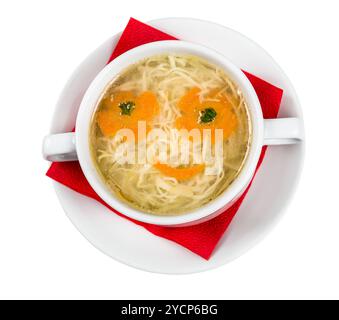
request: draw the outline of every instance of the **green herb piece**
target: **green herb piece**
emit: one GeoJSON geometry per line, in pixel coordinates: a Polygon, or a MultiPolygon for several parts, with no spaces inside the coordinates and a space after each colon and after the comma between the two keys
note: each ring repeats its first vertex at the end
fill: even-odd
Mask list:
{"type": "Polygon", "coordinates": [[[123,102],[119,104],[119,108],[121,109],[121,115],[131,115],[131,113],[134,109],[135,107],[135,103],[131,101],[126,101],[128,102],[123,102]]]}
{"type": "Polygon", "coordinates": [[[200,116],[199,121],[201,123],[207,123],[212,122],[215,118],[217,114],[215,110],[212,108],[206,108],[200,112],[200,116]]]}

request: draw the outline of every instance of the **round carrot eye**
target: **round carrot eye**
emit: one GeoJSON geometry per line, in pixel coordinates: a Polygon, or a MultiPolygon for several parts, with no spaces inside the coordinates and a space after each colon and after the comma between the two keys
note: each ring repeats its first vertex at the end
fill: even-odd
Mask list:
{"type": "Polygon", "coordinates": [[[112,97],[104,99],[104,108],[98,112],[97,118],[97,122],[104,136],[114,136],[120,129],[127,128],[132,130],[138,138],[138,121],[146,121],[146,129],[149,130],[154,117],[158,114],[159,110],[157,99],[155,94],[149,91],[142,92],[140,95],[136,96],[130,91],[123,91],[115,93],[112,97]]]}
{"type": "Polygon", "coordinates": [[[216,96],[214,92],[211,92],[202,99],[199,98],[200,90],[197,88],[193,88],[186,93],[178,102],[178,106],[182,114],[176,121],[176,126],[179,130],[183,128],[190,130],[197,128],[202,132],[202,130],[207,128],[212,130],[212,134],[211,139],[213,143],[215,140],[215,129],[223,129],[223,138],[226,139],[234,132],[237,126],[237,119],[232,110],[232,107],[226,97],[222,95],[216,96]]]}

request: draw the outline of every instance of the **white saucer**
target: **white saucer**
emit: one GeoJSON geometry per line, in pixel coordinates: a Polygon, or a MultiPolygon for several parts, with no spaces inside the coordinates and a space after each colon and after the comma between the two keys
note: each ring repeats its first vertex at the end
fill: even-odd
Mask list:
{"type": "MultiPolygon", "coordinates": [[[[157,237],[144,229],[116,215],[95,201],[79,194],[55,182],[55,189],[59,199],[67,215],[78,230],[99,250],[117,260],[131,266],[152,272],[177,274],[199,272],[220,266],[238,257],[258,243],[273,227],[281,217],[295,191],[303,164],[304,152],[304,142],[297,145],[270,147],[263,163],[246,198],[236,216],[208,262],[173,242],[157,237]]],[[[279,117],[298,117],[302,119],[302,111],[292,84],[274,60],[260,47],[255,43],[237,32],[213,23],[185,18],[170,18],[153,21],[148,24],[182,39],[199,43],[215,49],[223,54],[240,67],[284,89],[284,94],[279,117]]],[[[119,37],[115,35],[98,48],[77,68],[65,87],[57,104],[52,123],[51,133],[66,132],[73,128],[78,106],[87,87],[94,77],[105,65],[119,37]]]]}

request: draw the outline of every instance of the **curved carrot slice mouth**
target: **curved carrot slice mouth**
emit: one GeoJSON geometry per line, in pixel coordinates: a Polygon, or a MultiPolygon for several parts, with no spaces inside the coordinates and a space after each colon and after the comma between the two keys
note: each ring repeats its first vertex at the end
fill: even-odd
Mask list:
{"type": "Polygon", "coordinates": [[[205,165],[203,164],[196,165],[191,167],[183,168],[175,168],[170,166],[166,164],[157,163],[153,166],[157,169],[163,174],[170,177],[176,178],[178,181],[182,181],[187,180],[191,178],[201,172],[205,170],[205,165]]]}

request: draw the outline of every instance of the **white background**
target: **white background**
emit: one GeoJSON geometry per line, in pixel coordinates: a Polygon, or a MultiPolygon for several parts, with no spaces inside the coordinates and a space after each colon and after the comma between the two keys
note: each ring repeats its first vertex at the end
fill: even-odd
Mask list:
{"type": "Polygon", "coordinates": [[[0,94],[1,110],[0,135],[1,139],[0,178],[0,298],[38,298],[171,299],[306,298],[339,298],[339,281],[338,138],[339,47],[338,43],[339,9],[337,0],[310,1],[232,0],[185,1],[179,0],[161,1],[157,0],[87,1],[14,1],[0,1],[0,94]],[[233,262],[218,269],[199,274],[180,276],[170,276],[146,273],[123,265],[102,254],[88,243],[76,230],[65,215],[55,195],[51,181],[44,176],[48,165],[41,157],[41,139],[49,130],[52,113],[59,94],[72,71],[93,49],[125,26],[130,15],[142,21],[171,16],[194,17],[221,23],[246,35],[264,47],[283,68],[296,88],[304,111],[307,142],[306,162],[298,190],[282,221],[266,239],[245,255],[233,262]]]}

